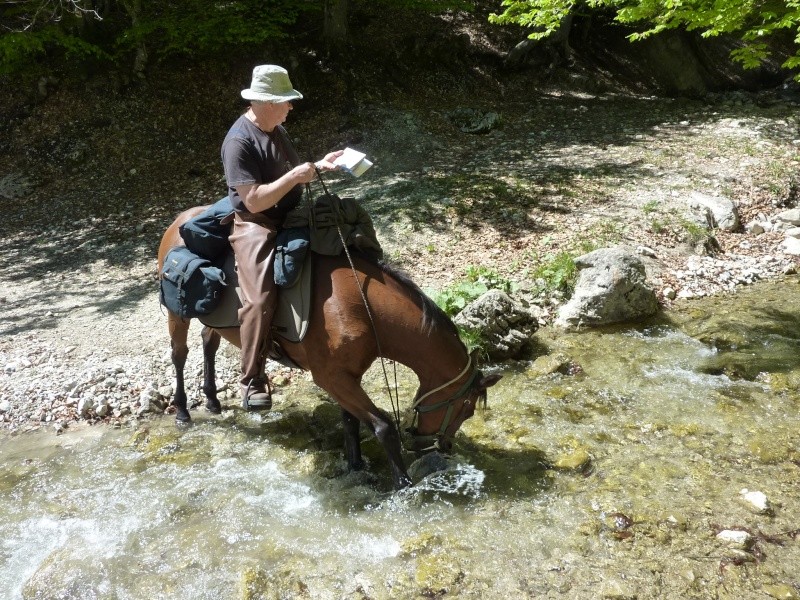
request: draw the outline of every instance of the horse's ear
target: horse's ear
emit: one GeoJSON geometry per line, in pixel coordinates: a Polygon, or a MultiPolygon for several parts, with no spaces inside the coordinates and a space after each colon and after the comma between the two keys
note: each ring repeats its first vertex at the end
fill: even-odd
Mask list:
{"type": "Polygon", "coordinates": [[[502,377],[502,375],[496,374],[490,374],[492,375],[485,376],[480,379],[478,383],[478,386],[481,391],[485,390],[495,385],[502,377]]]}

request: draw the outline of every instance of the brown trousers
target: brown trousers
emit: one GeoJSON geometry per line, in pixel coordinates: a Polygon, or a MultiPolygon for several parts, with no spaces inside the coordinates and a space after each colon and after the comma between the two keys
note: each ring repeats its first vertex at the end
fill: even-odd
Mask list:
{"type": "Polygon", "coordinates": [[[253,378],[265,382],[265,364],[267,347],[271,341],[270,329],[277,303],[277,293],[274,277],[273,263],[275,251],[275,242],[279,224],[261,214],[242,214],[236,213],[229,239],[235,254],[242,307],[239,311],[241,346],[241,385],[248,386],[253,378]]]}

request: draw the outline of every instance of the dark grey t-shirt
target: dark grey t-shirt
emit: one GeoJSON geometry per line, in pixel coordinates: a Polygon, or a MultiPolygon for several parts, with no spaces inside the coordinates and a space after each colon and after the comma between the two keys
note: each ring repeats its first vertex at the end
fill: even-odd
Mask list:
{"type": "MultiPolygon", "coordinates": [[[[284,129],[280,125],[270,134],[264,132],[243,115],[232,126],[226,136],[221,149],[222,162],[233,208],[238,212],[249,212],[236,192],[235,186],[270,183],[278,179],[300,162],[284,129]]],[[[261,213],[281,223],[286,214],[299,203],[302,197],[302,186],[298,185],[291,190],[275,205],[261,213]]]]}

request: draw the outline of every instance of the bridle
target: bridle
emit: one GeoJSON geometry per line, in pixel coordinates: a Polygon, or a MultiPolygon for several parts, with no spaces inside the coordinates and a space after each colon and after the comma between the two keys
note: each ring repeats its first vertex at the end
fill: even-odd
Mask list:
{"type": "MultiPolygon", "coordinates": [[[[469,356],[466,367],[453,379],[426,393],[416,399],[412,407],[415,412],[412,426],[406,430],[412,437],[414,441],[414,451],[421,452],[433,450],[445,450],[448,429],[454,421],[454,417],[463,412],[470,403],[469,399],[463,401],[460,411],[454,414],[455,402],[463,397],[473,386],[476,380],[483,376],[482,372],[476,366],[472,373],[461,387],[452,395],[441,401],[426,405],[421,405],[425,399],[455,383],[467,373],[472,366],[472,357],[469,356]],[[438,432],[431,434],[418,434],[415,425],[419,415],[445,409],[447,410],[438,432]]],[[[482,397],[485,403],[486,398],[485,393],[482,397]]]]}

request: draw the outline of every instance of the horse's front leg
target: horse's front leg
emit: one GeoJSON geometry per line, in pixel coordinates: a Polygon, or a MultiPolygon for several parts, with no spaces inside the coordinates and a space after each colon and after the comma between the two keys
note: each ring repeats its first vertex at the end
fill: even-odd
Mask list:
{"type": "Polygon", "coordinates": [[[187,408],[187,399],[185,389],[184,375],[185,365],[188,354],[188,344],[187,344],[190,321],[181,319],[179,316],[169,313],[168,318],[168,325],[171,343],[171,357],[176,377],[176,386],[172,403],[177,408],[176,420],[179,424],[191,422],[191,417],[187,408]]]}
{"type": "Polygon", "coordinates": [[[391,469],[394,486],[398,490],[408,487],[412,485],[412,481],[407,472],[402,455],[402,447],[399,432],[389,416],[385,413],[376,408],[374,413],[370,413],[368,425],[383,446],[388,458],[391,469]]]}
{"type": "MultiPolygon", "coordinates": [[[[315,382],[333,396],[342,409],[365,424],[379,440],[385,450],[391,469],[394,487],[400,489],[410,486],[412,482],[407,472],[403,459],[399,433],[390,416],[377,408],[360,385],[357,377],[336,371],[328,375],[313,374],[315,382]]],[[[355,427],[345,424],[346,445],[348,436],[352,445],[355,427]]],[[[355,457],[353,448],[346,447],[348,461],[355,457]]],[[[360,459],[360,445],[358,453],[360,459]]]]}
{"type": "Polygon", "coordinates": [[[360,437],[360,422],[357,417],[343,409],[341,410],[344,429],[345,439],[345,456],[349,469],[356,471],[361,470],[365,467],[361,452],[360,437]]]}
{"type": "Polygon", "coordinates": [[[206,408],[212,413],[217,414],[221,414],[221,405],[217,397],[217,392],[215,368],[215,356],[220,344],[221,336],[216,330],[206,326],[202,329],[201,334],[203,343],[204,365],[204,377],[202,389],[206,397],[206,408]]]}

